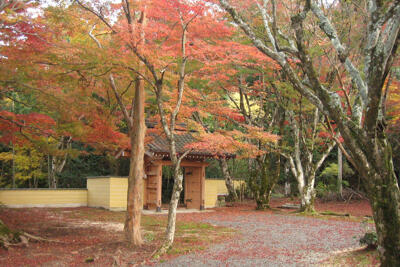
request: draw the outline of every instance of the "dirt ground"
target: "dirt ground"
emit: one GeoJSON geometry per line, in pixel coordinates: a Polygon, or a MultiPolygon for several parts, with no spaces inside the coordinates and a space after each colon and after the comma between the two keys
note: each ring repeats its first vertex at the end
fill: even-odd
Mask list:
{"type": "MultiPolygon", "coordinates": [[[[234,223],[227,223],[226,219],[231,218],[233,222],[239,218],[256,218],[256,222],[269,220],[269,215],[277,215],[277,224],[283,224],[287,219],[296,223],[298,219],[293,220],[289,217],[300,217],[290,210],[254,211],[256,205],[252,202],[236,203],[233,207],[216,208],[214,212],[186,214],[178,214],[177,238],[174,248],[166,255],[157,261],[151,260],[150,256],[161,243],[164,231],[166,216],[154,215],[143,216],[143,234],[145,242],[141,248],[129,248],[124,241],[123,230],[124,213],[107,211],[102,209],[84,208],[64,208],[54,209],[38,208],[16,209],[0,208],[0,217],[10,228],[22,230],[35,235],[49,239],[49,242],[30,243],[28,247],[14,247],[8,250],[0,249],[0,266],[77,266],[92,265],[97,266],[126,265],[133,266],[143,264],[165,264],[174,261],[183,255],[198,255],[220,245],[227,244],[236,240],[245,240],[246,232],[241,226],[236,227],[234,223]]],[[[311,226],[325,220],[333,220],[346,221],[359,224],[365,217],[371,215],[371,210],[367,201],[356,201],[349,203],[339,203],[335,202],[323,203],[316,203],[317,211],[329,211],[341,213],[349,213],[351,217],[333,216],[326,216],[318,218],[307,218],[307,222],[311,222],[311,226]]],[[[295,203],[295,200],[285,199],[272,199],[272,207],[277,207],[287,203],[295,203]]],[[[261,225],[267,230],[268,225],[261,225]]],[[[228,263],[224,261],[219,263],[228,263]]]]}

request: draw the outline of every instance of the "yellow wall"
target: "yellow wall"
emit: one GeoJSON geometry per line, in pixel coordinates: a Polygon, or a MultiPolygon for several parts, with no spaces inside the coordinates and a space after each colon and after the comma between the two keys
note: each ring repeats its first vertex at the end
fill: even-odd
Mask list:
{"type": "MultiPolygon", "coordinates": [[[[205,188],[205,207],[207,208],[216,207],[217,205],[218,195],[228,195],[228,191],[225,184],[225,180],[219,179],[206,179],[205,188]]],[[[234,181],[234,183],[235,189],[239,187],[241,183],[244,183],[241,181],[234,181]]]]}
{"type": "Polygon", "coordinates": [[[9,207],[70,207],[87,206],[87,189],[5,189],[0,191],[0,203],[9,207]]]}
{"type": "Polygon", "coordinates": [[[92,207],[102,207],[108,209],[110,208],[110,178],[108,177],[103,177],[99,178],[95,177],[97,178],[88,178],[87,181],[88,196],[87,199],[88,199],[87,206],[92,207]]]}
{"type": "Polygon", "coordinates": [[[127,199],[128,179],[126,178],[110,178],[110,204],[109,208],[112,210],[126,210],[127,204],[127,199]]]}
{"type": "MultiPolygon", "coordinates": [[[[100,207],[112,210],[126,210],[127,202],[127,195],[128,179],[125,177],[101,177],[97,178],[87,178],[87,189],[9,189],[0,190],[0,204],[12,207],[75,207],[79,206],[100,207]]],[[[224,180],[205,179],[205,208],[215,207],[217,204],[217,199],[218,195],[228,195],[224,180]]],[[[234,181],[235,188],[239,187],[241,181],[234,181]]]]}
{"type": "Polygon", "coordinates": [[[100,207],[112,210],[126,210],[127,204],[127,199],[128,177],[103,177],[99,178],[96,177],[87,179],[88,197],[88,207],[100,207]]]}

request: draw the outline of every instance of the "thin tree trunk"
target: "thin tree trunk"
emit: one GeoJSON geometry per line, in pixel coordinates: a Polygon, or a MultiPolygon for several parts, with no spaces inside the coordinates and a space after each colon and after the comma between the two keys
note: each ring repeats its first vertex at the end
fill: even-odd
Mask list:
{"type": "Polygon", "coordinates": [[[48,154],[47,157],[47,164],[48,180],[48,187],[51,188],[51,168],[50,164],[51,166],[50,159],[50,154],[48,154]]]}
{"type": "Polygon", "coordinates": [[[131,148],[130,169],[128,181],[127,210],[124,228],[126,239],[131,245],[140,246],[143,242],[140,230],[141,212],[143,203],[142,196],[144,169],[144,141],[146,128],[145,123],[144,105],[145,103],[145,91],[143,79],[137,76],[135,91],[135,99],[133,115],[133,125],[130,131],[131,143],[131,148]]]}
{"type": "Polygon", "coordinates": [[[16,188],[15,173],[15,152],[14,143],[12,143],[12,156],[13,154],[12,161],[12,188],[16,188]]]}
{"type": "Polygon", "coordinates": [[[173,244],[176,225],[176,214],[178,203],[179,203],[180,195],[183,189],[183,174],[182,169],[178,166],[174,166],[174,175],[175,179],[174,183],[173,190],[170,202],[168,216],[168,223],[166,231],[166,238],[167,240],[165,246],[169,248],[173,244]]]}
{"type": "Polygon", "coordinates": [[[50,175],[50,188],[56,189],[57,187],[58,181],[57,177],[56,168],[55,156],[52,156],[51,158],[50,175]]]}
{"type": "Polygon", "coordinates": [[[340,198],[343,198],[343,190],[342,183],[343,169],[343,165],[342,152],[340,148],[338,146],[338,177],[337,182],[338,192],[340,196],[340,198]]]}
{"type": "Polygon", "coordinates": [[[182,170],[180,166],[181,161],[189,152],[189,150],[184,153],[178,158],[177,155],[175,142],[174,135],[171,135],[170,146],[171,160],[173,164],[174,174],[174,184],[170,202],[169,206],[168,217],[166,232],[166,239],[160,248],[156,251],[155,257],[159,257],[161,255],[165,254],[171,247],[174,241],[175,230],[176,226],[176,213],[181,193],[183,189],[183,174],[182,170]]]}
{"type": "Polygon", "coordinates": [[[227,162],[226,158],[221,157],[218,161],[222,171],[224,178],[226,187],[227,187],[229,195],[232,201],[236,201],[238,198],[234,187],[234,183],[229,171],[227,162]]]}

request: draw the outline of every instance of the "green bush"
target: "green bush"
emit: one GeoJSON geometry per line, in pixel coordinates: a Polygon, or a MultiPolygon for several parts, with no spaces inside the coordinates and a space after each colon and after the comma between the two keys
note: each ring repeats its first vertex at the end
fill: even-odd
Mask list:
{"type": "Polygon", "coordinates": [[[320,198],[326,197],[330,192],[335,192],[336,190],[336,185],[334,184],[325,184],[324,182],[320,181],[317,184],[315,189],[317,197],[320,198]]]}
{"type": "Polygon", "coordinates": [[[371,231],[364,234],[365,235],[361,237],[359,241],[361,245],[367,245],[368,248],[375,249],[377,248],[377,235],[375,231],[371,231]]]}

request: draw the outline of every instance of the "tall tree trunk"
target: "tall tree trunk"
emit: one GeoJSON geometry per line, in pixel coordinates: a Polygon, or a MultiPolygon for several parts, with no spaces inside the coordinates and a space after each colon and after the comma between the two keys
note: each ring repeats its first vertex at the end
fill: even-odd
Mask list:
{"type": "Polygon", "coordinates": [[[225,183],[226,186],[229,194],[229,198],[233,201],[236,201],[238,198],[234,187],[234,183],[232,178],[230,174],[226,158],[222,157],[218,159],[219,163],[220,166],[224,177],[225,183]]]}
{"type": "Polygon", "coordinates": [[[176,149],[175,134],[175,129],[177,117],[182,103],[182,99],[185,85],[185,75],[186,77],[185,69],[187,61],[186,49],[187,35],[187,28],[192,20],[191,20],[185,24],[183,20],[181,20],[182,33],[181,40],[181,45],[182,61],[179,67],[179,77],[177,87],[178,87],[177,100],[176,106],[170,115],[170,121],[168,126],[164,110],[162,96],[162,80],[158,82],[157,93],[157,98],[158,110],[160,115],[163,128],[169,142],[170,148],[170,156],[174,170],[174,184],[168,214],[168,220],[166,232],[166,240],[156,253],[156,257],[163,254],[172,246],[174,240],[176,220],[176,212],[182,188],[183,174],[180,166],[182,159],[186,157],[190,151],[190,149],[179,155],[176,149]]]}
{"type": "Polygon", "coordinates": [[[143,202],[142,196],[144,169],[144,144],[145,132],[146,132],[144,107],[145,103],[145,89],[143,80],[138,76],[136,81],[133,116],[133,124],[130,130],[131,147],[130,168],[128,181],[127,210],[124,228],[126,239],[131,245],[140,246],[143,242],[140,230],[141,213],[143,202]]]}

